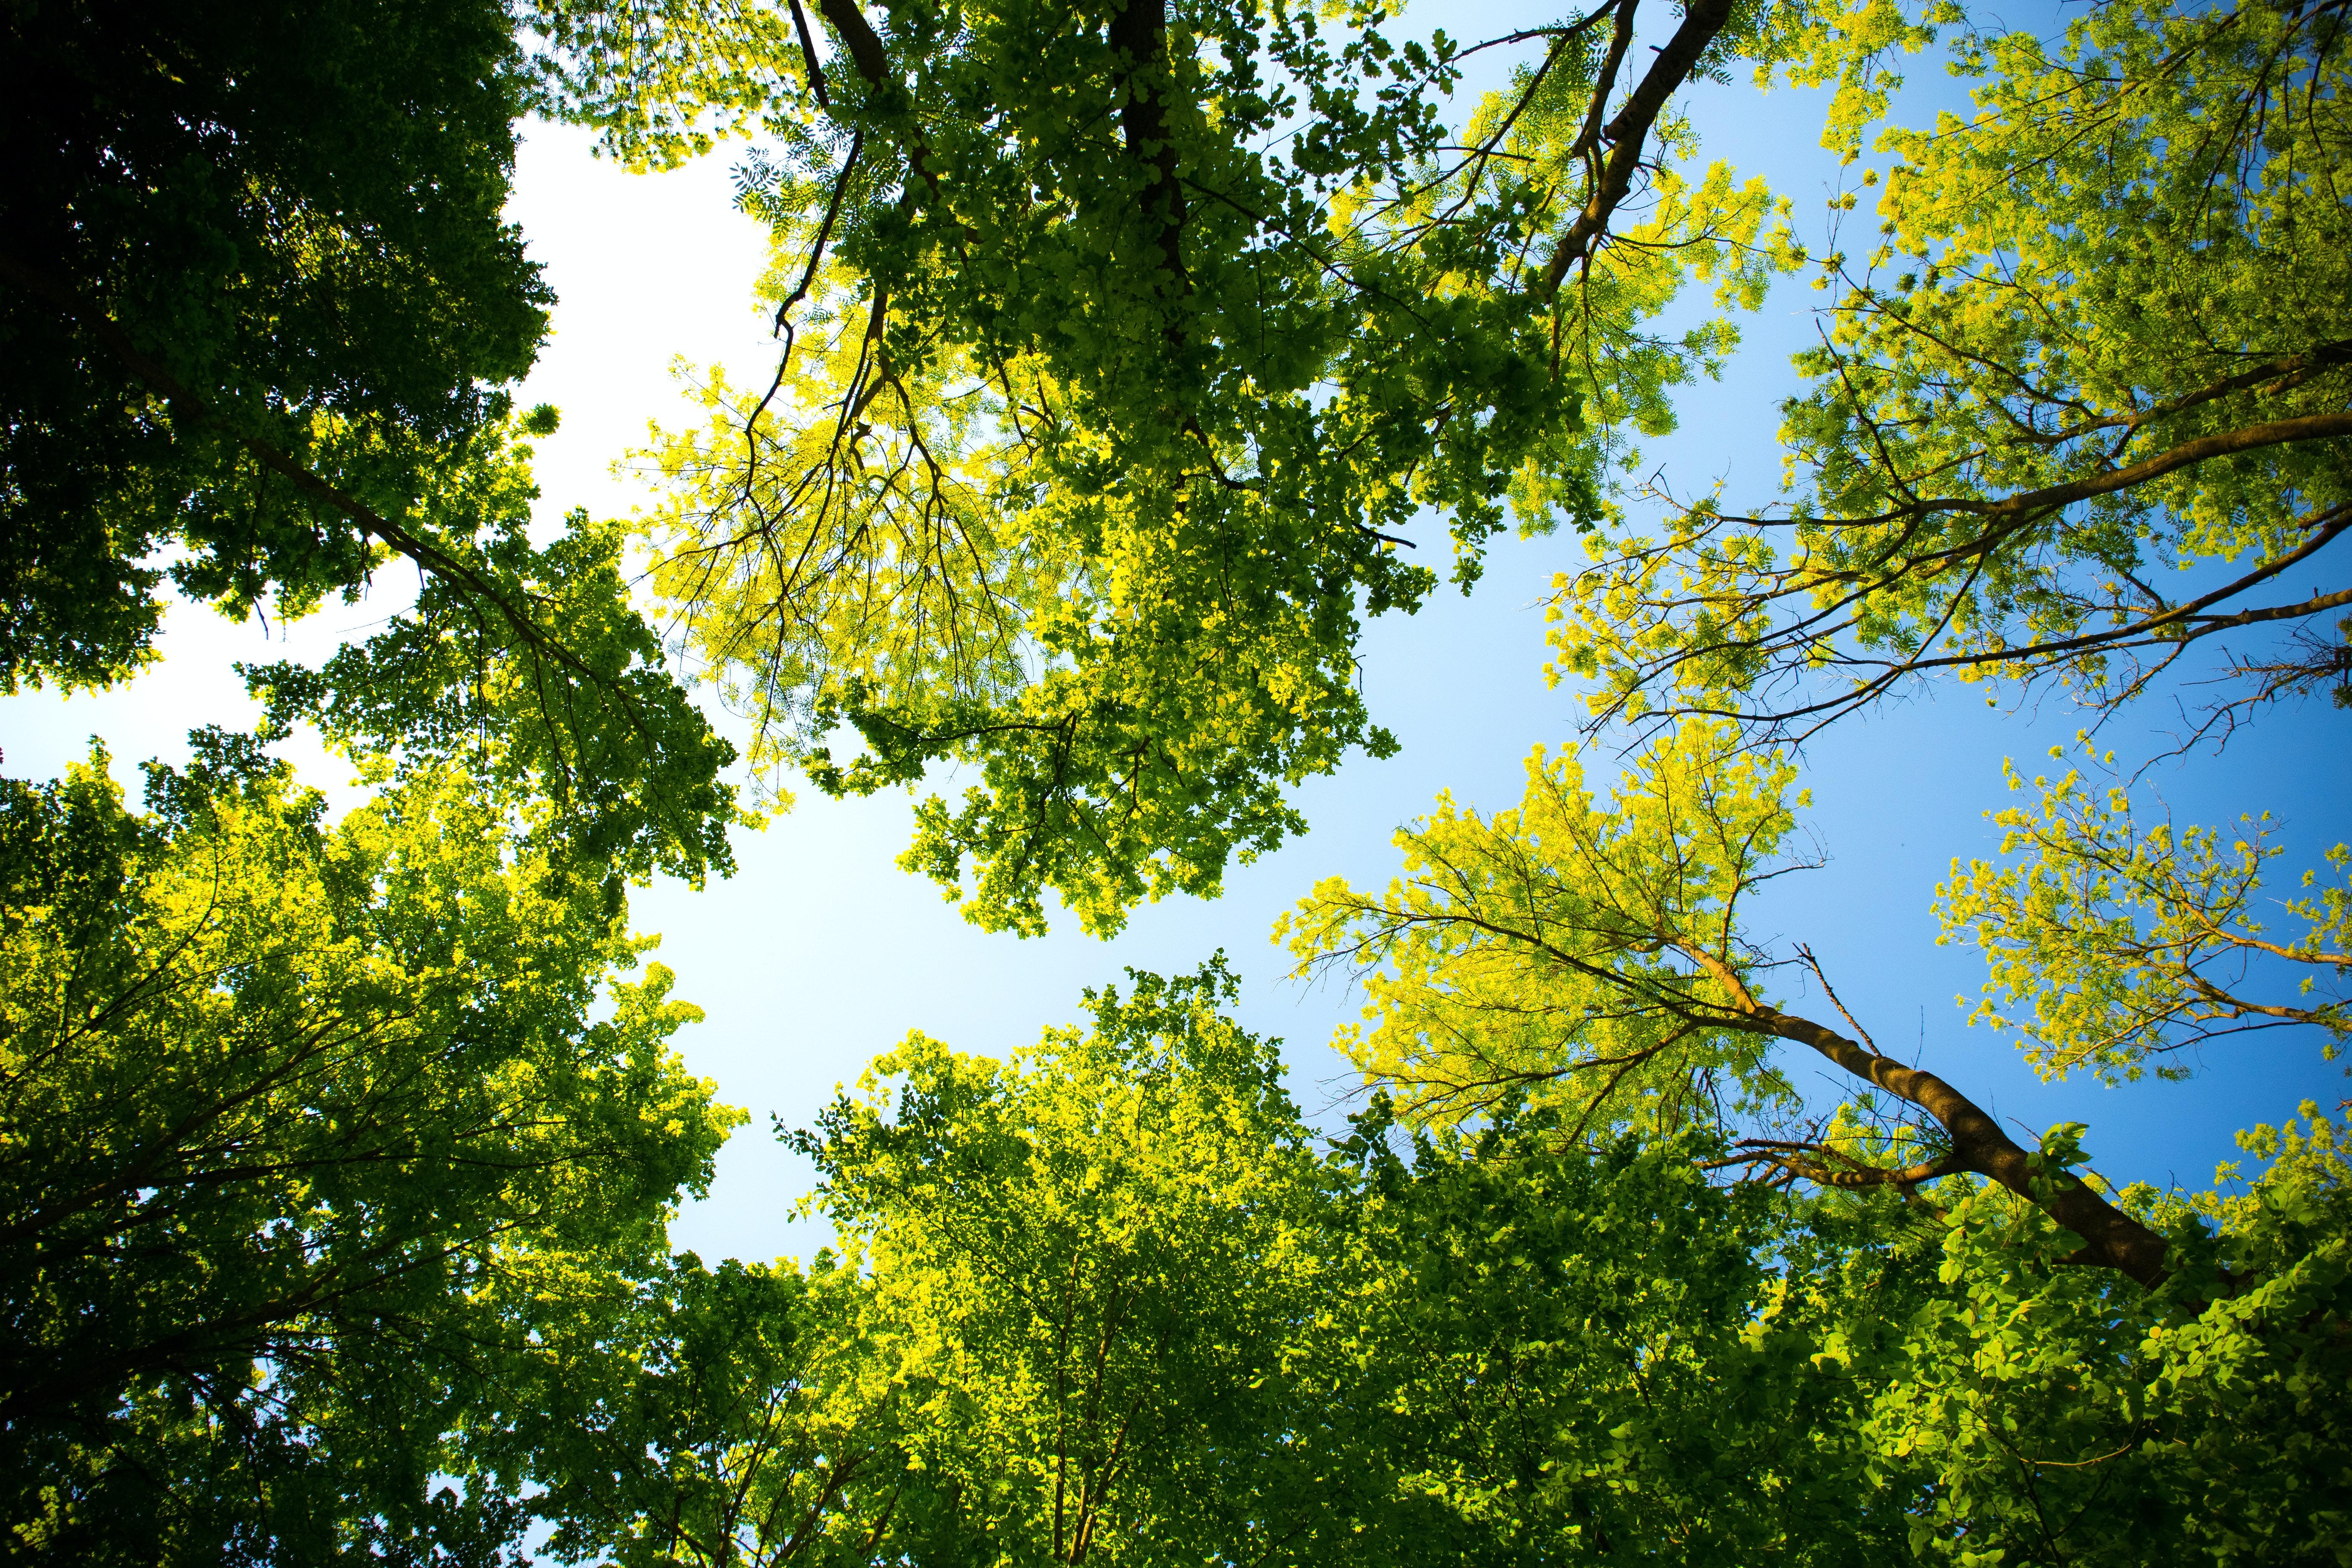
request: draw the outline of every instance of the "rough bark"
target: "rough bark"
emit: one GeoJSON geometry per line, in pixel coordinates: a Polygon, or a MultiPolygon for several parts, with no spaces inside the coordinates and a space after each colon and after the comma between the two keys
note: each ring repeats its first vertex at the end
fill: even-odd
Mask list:
{"type": "Polygon", "coordinates": [[[1951,1138],[1952,1155],[1946,1168],[1982,1175],[2034,1204],[2085,1243],[2067,1262],[2106,1265],[2151,1289],[2167,1278],[2165,1237],[2111,1205],[2081,1180],[2060,1171],[2034,1172],[2032,1153],[2007,1135],[1991,1116],[1938,1076],[1871,1050],[1811,1020],[1758,1005],[1747,1016],[1752,1027],[1810,1047],[1850,1073],[1927,1112],[1951,1138]]]}

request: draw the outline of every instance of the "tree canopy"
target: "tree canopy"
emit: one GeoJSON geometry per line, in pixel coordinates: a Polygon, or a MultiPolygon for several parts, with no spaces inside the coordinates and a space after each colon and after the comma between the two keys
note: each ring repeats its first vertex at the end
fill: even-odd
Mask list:
{"type": "Polygon", "coordinates": [[[734,1113],[683,1068],[667,1041],[698,1010],[667,998],[669,971],[625,979],[650,942],[629,937],[593,884],[561,881],[515,823],[514,805],[453,773],[412,779],[330,827],[320,800],[244,745],[215,733],[188,773],[149,768],[149,814],[129,811],[101,754],[54,785],[6,784],[0,917],[6,980],[0,1015],[7,1341],[0,1401],[15,1548],[87,1562],[353,1560],[492,1551],[515,1526],[512,1499],[440,1487],[453,1418],[525,1352],[540,1302],[651,1268],[667,1251],[663,1221],[683,1189],[700,1189],[734,1113]]]}
{"type": "MultiPolygon", "coordinates": [[[[1593,564],[1559,579],[1557,670],[1592,680],[1599,721],[1700,710],[1796,735],[1928,671],[2066,679],[2095,702],[2121,700],[2198,645],[2225,647],[2240,676],[2207,722],[2331,681],[2342,661],[2321,631],[2281,649],[2261,633],[2309,624],[2345,598],[2261,602],[2263,587],[2336,538],[2345,437],[2341,56],[2336,7],[2103,5],[2055,42],[1980,26],[1957,7],[1690,6],[1637,70],[1634,5],[1612,4],[1500,40],[1540,52],[1456,127],[1437,108],[1476,49],[1444,36],[1391,43],[1382,8],[1055,12],[821,5],[760,31],[722,14],[739,124],[758,122],[741,202],[774,227],[778,370],[768,388],[705,387],[711,423],[659,448],[674,496],[655,526],[658,589],[755,724],[760,762],[797,762],[831,791],[915,782],[935,760],[968,763],[981,782],[926,804],[906,864],[965,891],[973,920],[1034,932],[1048,889],[1092,931],[1165,890],[1213,892],[1223,868],[1301,829],[1286,787],[1388,740],[1358,693],[1351,652],[1364,616],[1414,608],[1437,575],[1400,552],[1442,524],[1466,584],[1497,528],[1583,530],[1593,564]],[[1783,416],[1795,497],[1777,512],[1660,492],[1674,526],[1658,537],[1624,530],[1614,456],[1672,424],[1671,388],[1717,365],[1772,275],[1811,268],[1830,296],[1806,393],[1783,416]],[[1764,79],[1833,84],[1832,148],[1890,159],[1867,255],[1800,246],[1783,205],[1696,145],[1683,98],[1738,64],[1764,79]],[[1979,105],[1931,131],[1885,126],[1892,56],[1939,39],[1979,105]],[[1659,317],[1690,282],[1715,285],[1717,312],[1670,336],[1659,317]],[[2183,597],[2152,586],[2166,571],[2243,559],[2183,597]],[[845,764],[825,737],[846,724],[861,743],[845,764]]],[[[627,157],[678,156],[689,110],[651,70],[652,48],[607,51],[570,105],[627,157]],[[675,110],[649,119],[616,83],[635,80],[675,110]]],[[[1872,166],[1836,205],[1882,185],[1872,166]]]]}
{"type": "Polygon", "coordinates": [[[554,1342],[549,1377],[514,1394],[533,1418],[467,1450],[547,1481],[531,1501],[566,1560],[656,1563],[1131,1563],[1889,1562],[2334,1563],[2351,1436],[2342,1414],[2346,1195],[2342,1123],[2319,1115],[2249,1136],[2269,1170],[2244,1192],[2185,1201],[2137,1188],[2116,1200],[2172,1237],[2189,1268],[2148,1291],[2113,1271],[2064,1267],[2065,1233],[1998,1185],[1942,1187],[1936,1209],[1877,1185],[1797,1192],[1707,1175],[1729,1149],[1709,1126],[1668,1136],[1571,1136],[1563,1110],[1517,1101],[1470,1130],[1437,1129],[1402,1141],[1385,1101],[1321,1148],[1280,1087],[1273,1048],[1218,1016],[1233,983],[1215,966],[1088,995],[1088,1020],[1001,1063],[913,1037],[799,1139],[823,1173],[812,1204],[835,1219],[842,1245],[804,1268],[681,1265],[647,1286],[619,1344],[554,1342]],[[2222,1270],[2249,1282],[2222,1304],[2198,1300],[2222,1270]]]}
{"type": "Polygon", "coordinates": [[[433,766],[455,754],[525,780],[557,808],[551,827],[586,861],[635,874],[727,870],[735,789],[719,775],[733,755],[687,699],[621,584],[618,531],[580,524],[551,546],[531,542],[527,438],[557,427],[552,405],[518,414],[509,391],[538,354],[551,298],[503,215],[529,74],[509,11],[474,0],[388,7],[301,0],[274,6],[16,5],[6,14],[5,151],[14,174],[0,199],[0,687],[102,688],[152,660],[163,585],[235,617],[306,616],[334,593],[354,600],[395,557],[418,572],[422,593],[386,633],[315,672],[272,667],[247,672],[279,723],[314,719],[335,743],[433,766]]]}
{"type": "MultiPolygon", "coordinates": [[[[656,589],[756,725],[756,761],[799,763],[824,789],[859,792],[915,781],[936,761],[967,763],[979,778],[959,802],[927,800],[906,865],[966,891],[975,921],[1034,933],[1050,891],[1092,931],[1114,931],[1135,903],[1172,891],[1213,894],[1224,868],[1303,829],[1286,790],[1359,748],[1391,750],[1358,691],[1352,649],[1364,617],[1421,604],[1439,574],[1402,554],[1435,511],[1466,584],[1497,529],[1592,522],[1621,427],[1669,422],[1664,388],[1717,362],[1734,336],[1719,319],[1668,338],[1653,322],[1692,275],[1752,303],[1776,258],[1770,199],[1719,165],[1688,176],[1666,154],[1691,150],[1671,101],[1688,79],[1781,47],[1774,11],[1698,5],[1646,67],[1631,61],[1632,4],[1534,32],[1549,52],[1456,142],[1435,103],[1461,77],[1459,44],[1389,40],[1378,6],[1326,24],[1312,8],[1147,5],[1112,10],[819,6],[787,32],[712,9],[737,68],[765,89],[741,201],[774,228],[777,372],[768,388],[705,387],[710,426],[674,434],[658,453],[676,487],[653,528],[656,589]],[[838,760],[827,737],[847,726],[861,749],[838,760]]],[[[646,119],[633,92],[669,93],[659,68],[680,52],[610,40],[564,102],[624,155],[655,162],[690,144],[680,119],[646,119]]]]}
{"type": "Polygon", "coordinates": [[[2291,596],[2351,521],[2345,0],[2100,0],[2045,37],[1940,0],[1612,0],[1479,41],[1406,28],[1381,0],[1132,0],[1076,8],[856,0],[324,0],[182,10],[136,4],[8,9],[0,264],[0,684],[86,689],[135,678],[172,598],[291,617],[413,565],[415,600],[323,662],[240,668],[266,715],[255,736],[205,729],[131,802],[103,747],[50,783],[0,782],[0,1434],[11,1553],[97,1563],[1135,1563],[2344,1564],[2352,1533],[2352,1128],[2305,1101],[2199,1190],[2108,1180],[2082,1122],[2013,1131],[1953,1063],[1887,1053],[1822,952],[1758,926],[1759,891],[1822,860],[1806,739],[1936,679],[2080,700],[2092,728],[1991,816],[2000,841],[1933,889],[1942,937],[1986,961],[1975,1012],[2044,1076],[2162,1088],[2218,1044],[2271,1029],[2332,1059],[2352,1029],[2352,854],[2272,823],[2177,821],[2097,726],[2207,679],[2184,748],[2346,683],[2345,589],[2291,596]],[[1587,703],[1582,742],[1534,751],[1517,805],[1483,811],[1448,795],[1401,830],[1390,883],[1318,882],[1276,929],[1299,975],[1339,972],[1369,1005],[1339,1039],[1365,1089],[1345,1128],[1302,1115],[1224,961],[1086,993],[1081,1019],[1000,1060],[914,1034],[784,1141],[814,1163],[814,1258],[704,1263],[667,1232],[742,1118],[671,1047],[698,1014],[627,923],[630,885],[730,870],[739,791],[920,792],[907,855],[983,927],[1035,936],[1058,909],[1097,936],[1303,832],[1302,782],[1391,749],[1356,666],[1367,622],[1476,583],[1493,541],[1570,529],[1581,561],[1552,584],[1549,670],[1587,703]],[[552,303],[505,211],[520,115],[579,121],[632,167],[667,167],[740,138],[737,199],[772,235],[772,377],[698,384],[700,424],[656,433],[648,516],[536,518],[530,447],[559,415],[515,407],[552,303]],[[1634,461],[1774,287],[1806,278],[1823,298],[1780,421],[1783,499],[1732,499],[1634,461]],[[1739,78],[1826,88],[1823,146],[1846,174],[1818,246],[1790,202],[1701,144],[1696,104],[1739,78]],[[264,750],[307,723],[356,764],[367,798],[338,820],[264,750]],[[1971,108],[1897,123],[1903,59],[1934,50],[1971,108]],[[751,733],[744,771],[687,689],[706,678],[751,733]],[[1836,1068],[1840,1093],[1801,1094],[1796,1061],[1836,1068]]]}
{"type": "Polygon", "coordinates": [[[1821,345],[1798,359],[1808,388],[1785,409],[1781,437],[1795,494],[1774,512],[1735,512],[1717,496],[1667,497],[1668,531],[1599,547],[1591,567],[1560,578],[1556,643],[1562,670],[1594,678],[1597,714],[1732,711],[1768,732],[1801,734],[1932,671],[1979,681],[2063,682],[2097,708],[2126,702],[2210,638],[2229,676],[2191,735],[2227,731],[2255,708],[2342,681],[2344,637],[2319,618],[2352,602],[2347,588],[2281,598],[2284,576],[2318,557],[2347,526],[2352,349],[2343,173],[2352,144],[2339,6],[2178,6],[2158,3],[2098,5],[2051,41],[1931,7],[1956,73],[1974,83],[1972,115],[1943,114],[1934,128],[1881,126],[1883,54],[1937,36],[1872,6],[1802,61],[1800,78],[1845,79],[1826,140],[1852,159],[1867,147],[1888,161],[1837,199],[1844,208],[1876,186],[1876,233],[1814,258],[1829,300],[1821,345]],[[2296,627],[2284,648],[2262,632],[2296,627]]]}

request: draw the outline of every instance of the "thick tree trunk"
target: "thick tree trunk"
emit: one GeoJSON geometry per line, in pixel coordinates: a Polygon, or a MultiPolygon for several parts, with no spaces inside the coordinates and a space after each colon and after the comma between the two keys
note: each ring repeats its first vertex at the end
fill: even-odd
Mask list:
{"type": "Polygon", "coordinates": [[[1157,221],[1157,240],[1165,268],[1181,293],[1189,281],[1181,255],[1181,233],[1186,218],[1186,206],[1177,171],[1177,153],[1167,125],[1165,83],[1142,80],[1145,72],[1165,77],[1166,19],[1163,0],[1129,0],[1109,26],[1108,40],[1114,49],[1126,54],[1127,98],[1119,115],[1127,154],[1155,172],[1155,183],[1143,193],[1142,204],[1147,221],[1157,221]]]}
{"type": "Polygon", "coordinates": [[[2112,1267],[2151,1289],[2165,1279],[2167,1244],[2163,1237],[2108,1203],[2084,1183],[2062,1172],[2043,1172],[2037,1182],[2032,1153],[2003,1132],[1992,1117],[1938,1076],[1875,1052],[1811,1021],[1759,1005],[1747,1016],[1761,1031],[1810,1047],[1852,1074],[1929,1113],[1946,1131],[1953,1142],[1949,1169],[1981,1174],[2033,1203],[2085,1244],[2066,1261],[2112,1267]]]}

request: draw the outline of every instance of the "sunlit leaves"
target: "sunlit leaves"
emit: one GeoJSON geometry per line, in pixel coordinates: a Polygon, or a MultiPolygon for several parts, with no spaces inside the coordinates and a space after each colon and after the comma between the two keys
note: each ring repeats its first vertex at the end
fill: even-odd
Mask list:
{"type": "Polygon", "coordinates": [[[840,1100],[799,1143],[818,1161],[820,1203],[873,1285],[862,1331],[880,1345],[919,1407],[906,1445],[932,1484],[955,1488],[971,1531],[1029,1560],[1153,1560],[1176,1540],[1215,1541],[1231,1459],[1263,1439],[1289,1330],[1310,1307],[1327,1257],[1318,1222],[1316,1163],[1281,1082],[1276,1050],[1217,1015],[1233,983],[1215,963],[1194,977],[1135,976],[1132,991],[1089,993],[1090,1026],[1055,1031],[1006,1063],[957,1054],[919,1035],[875,1063],[858,1100],[840,1100]]]}
{"type": "MultiPolygon", "coordinates": [[[[1937,890],[1946,941],[1966,941],[1984,951],[1991,973],[1975,1016],[2022,1035],[2026,1057],[2047,1078],[2087,1068],[2106,1080],[2189,1076],[2189,1067],[2165,1058],[2191,1044],[2269,1027],[2317,1024],[2336,1042],[2352,1028],[2340,989],[2352,953],[2346,888],[2334,881],[2303,900],[2284,901],[2284,929],[2264,918],[2278,903],[2262,895],[2266,865],[2285,853],[2266,819],[2243,819],[2233,835],[2212,827],[2137,820],[2128,790],[2085,778],[2080,769],[2032,781],[2036,804],[1991,814],[2004,832],[1999,860],[1953,861],[1951,882],[1937,890]]],[[[2340,845],[2326,855],[2332,870],[2341,875],[2348,852],[2340,845]]],[[[2011,767],[2011,789],[2028,786],[2011,767]]],[[[2085,745],[2087,765],[2103,761],[2085,745]]]]}
{"type": "Polygon", "coordinates": [[[1451,1123],[1525,1096],[1557,1107],[1571,1128],[1670,1131],[1789,1095],[1753,1037],[1722,1029],[1751,960],[1737,922],[1740,899],[1786,865],[1779,852],[1794,829],[1791,766],[1764,754],[1738,754],[1725,728],[1695,723],[1659,742],[1604,801],[1587,791],[1574,756],[1531,756],[1522,804],[1483,817],[1442,796],[1435,814],[1398,835],[1404,872],[1383,894],[1360,893],[1336,878],[1322,884],[1276,927],[1302,968],[1338,963],[1361,973],[1371,1028],[1341,1040],[1367,1075],[1391,1089],[1413,1117],[1451,1123]]]}
{"type": "Polygon", "coordinates": [[[667,969],[624,980],[643,952],[594,884],[558,877],[520,831],[515,802],[447,770],[422,771],[334,825],[248,742],[208,732],[188,774],[150,769],[153,817],[130,814],[100,760],[50,787],[9,784],[0,826],[0,967],[7,982],[0,1045],[0,1204],[5,1205],[10,1513],[37,1549],[99,1562],[282,1551],[330,1562],[367,1543],[471,1551],[513,1526],[511,1499],[444,1489],[457,1415],[526,1333],[528,1305],[501,1295],[510,1271],[579,1286],[646,1268],[667,1249],[663,1225],[684,1190],[700,1188],[734,1113],[682,1068],[667,1041],[699,1010],[670,998],[667,969]]]}
{"type": "MultiPolygon", "coordinates": [[[[1612,134],[1648,155],[1630,193],[1593,194],[1601,110],[1643,64],[1602,49],[1611,8],[1549,32],[1570,54],[1474,112],[1475,153],[1449,145],[1436,97],[1457,78],[1454,43],[1394,45],[1376,7],[1332,20],[1244,5],[1041,14],[1018,5],[941,15],[912,5],[816,8],[834,42],[822,105],[797,43],[778,48],[764,147],[743,166],[742,202],[773,226],[782,376],[764,398],[712,384],[708,429],[665,438],[656,583],[685,638],[756,724],[759,763],[793,763],[829,792],[928,783],[959,763],[969,782],[922,802],[907,865],[936,878],[982,925],[1037,931],[1054,898],[1094,931],[1115,931],[1134,904],[1174,891],[1213,895],[1226,869],[1301,830],[1289,789],[1387,740],[1364,707],[1353,652],[1364,616],[1415,607],[1437,579],[1406,552],[1441,519],[1466,587],[1495,531],[1594,521],[1626,430],[1664,431],[1672,385],[1717,365],[1736,337],[1721,317],[1669,338],[1649,328],[1691,277],[1717,284],[1721,306],[1750,305],[1788,251],[1766,193],[1719,165],[1688,177],[1664,166],[1692,151],[1680,118],[1612,134]],[[1546,270],[1560,235],[1599,222],[1563,288],[1546,270]]],[[[1707,71],[1763,36],[1745,11],[1702,52],[1707,71]]]]}
{"type": "MultiPolygon", "coordinates": [[[[1559,582],[1558,669],[1598,680],[1597,711],[1629,715],[1695,706],[1801,732],[1923,670],[1949,669],[1964,679],[2058,678],[2097,704],[2126,700],[2202,637],[2256,638],[2263,625],[2318,614],[2342,596],[2325,590],[2302,605],[2279,574],[2328,545],[2345,525],[2351,281],[2340,171],[2352,149],[2341,52],[2329,16],[2255,5],[2219,12],[2138,3],[2101,5],[2053,40],[1979,26],[1937,6],[1915,28],[1892,5],[1866,5],[1800,35],[1801,79],[1843,79],[1829,140],[1859,157],[1866,125],[1886,109],[1882,57],[1943,35],[1957,73],[1975,81],[1975,112],[1877,134],[1886,167],[1864,167],[1832,207],[1875,199],[1879,237],[1820,257],[1823,341],[1797,357],[1810,387],[1783,409],[1782,443],[1795,499],[1785,512],[1731,517],[1715,498],[1665,495],[1667,531],[1598,551],[1594,565],[1559,582]]],[[[2234,655],[2242,687],[2221,699],[2217,721],[2315,683],[2333,667],[2323,636],[2292,655],[2234,655]]]]}

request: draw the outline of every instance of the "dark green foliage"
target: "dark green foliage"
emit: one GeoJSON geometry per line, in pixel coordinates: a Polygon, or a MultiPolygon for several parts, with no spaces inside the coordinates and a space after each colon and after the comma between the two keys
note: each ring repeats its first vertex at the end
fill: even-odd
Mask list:
{"type": "Polygon", "coordinates": [[[1866,1457],[1855,1437],[1859,1390],[1811,1360],[1816,1324],[1786,1306],[1793,1215],[1785,1199],[1757,1186],[1713,1184],[1696,1166],[1704,1140],[1622,1141],[1592,1150],[1565,1142],[1552,1118],[1507,1119],[1474,1137],[1416,1138],[1410,1166],[1392,1152],[1385,1105],[1362,1119],[1341,1153],[1354,1174],[1367,1273],[1352,1314],[1301,1381],[1307,1406],[1335,1454],[1327,1469],[1386,1482],[1380,1532],[1392,1543],[1420,1538],[1415,1550],[1380,1552],[1380,1561],[1515,1563],[1560,1560],[1867,1563],[1901,1552],[1908,1498],[1857,1484],[1866,1457]]]}
{"type": "Polygon", "coordinates": [[[731,1116],[665,1046],[695,1009],[666,1000],[667,972],[621,981],[642,950],[589,887],[562,893],[495,794],[446,773],[421,773],[334,826],[249,744],[199,735],[200,765],[184,776],[150,769],[155,816],[127,812],[100,759],[56,785],[5,784],[0,819],[0,1509],[11,1551],[89,1563],[488,1561],[523,1518],[515,1498],[449,1488],[447,1436],[522,1347],[538,1302],[659,1266],[666,1215],[684,1188],[700,1186],[731,1116]],[[589,1019],[608,983],[613,1016],[589,1019]]]}
{"type": "Polygon", "coordinates": [[[240,616],[269,603],[288,616],[365,581],[372,546],[347,514],[264,466],[244,441],[259,439],[390,518],[408,511],[436,454],[496,423],[544,334],[548,295],[517,231],[500,221],[514,154],[515,50],[504,9],[487,0],[357,5],[324,0],[193,6],[128,0],[86,5],[11,3],[0,55],[0,151],[11,174],[0,195],[0,689],[47,679],[69,687],[107,684],[145,658],[162,610],[161,582],[240,616]]]}
{"type": "Polygon", "coordinates": [[[530,368],[552,300],[504,218],[523,89],[512,18],[488,0],[373,4],[289,0],[263,5],[9,5],[0,50],[0,153],[12,172],[0,198],[0,686],[105,687],[150,661],[169,589],[234,616],[301,616],[335,593],[354,600],[395,554],[426,579],[417,608],[365,648],[347,649],[324,674],[279,667],[260,674],[276,725],[316,718],[336,743],[430,765],[463,748],[472,765],[528,781],[555,805],[550,827],[576,875],[724,872],[734,795],[718,776],[732,757],[668,675],[657,643],[627,602],[614,535],[573,520],[574,537],[535,550],[526,537],[534,490],[517,438],[554,430],[552,406],[514,417],[508,386],[530,368]]]}

